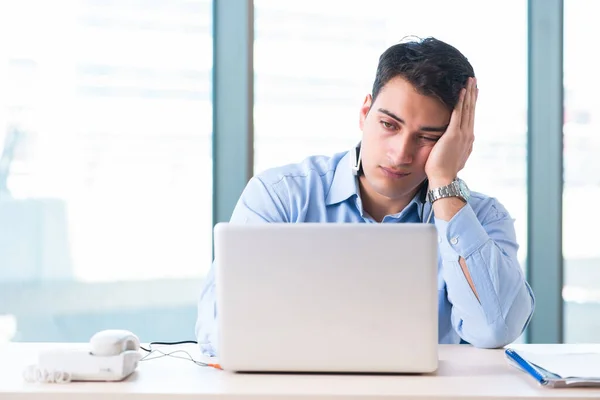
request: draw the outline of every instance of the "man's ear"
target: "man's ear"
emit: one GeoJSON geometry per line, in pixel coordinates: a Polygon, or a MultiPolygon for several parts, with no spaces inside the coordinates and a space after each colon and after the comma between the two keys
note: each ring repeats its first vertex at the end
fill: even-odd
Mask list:
{"type": "Polygon", "coordinates": [[[360,110],[360,118],[359,125],[362,132],[364,125],[367,116],[370,110],[372,103],[372,98],[371,94],[367,94],[363,103],[360,110]]]}

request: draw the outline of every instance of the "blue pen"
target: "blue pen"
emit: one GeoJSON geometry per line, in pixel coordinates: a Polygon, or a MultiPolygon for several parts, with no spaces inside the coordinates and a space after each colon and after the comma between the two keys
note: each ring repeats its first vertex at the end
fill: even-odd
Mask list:
{"type": "Polygon", "coordinates": [[[540,384],[545,385],[548,383],[548,380],[532,365],[521,357],[518,353],[511,349],[506,349],[505,354],[518,365],[524,370],[536,379],[540,384]]]}

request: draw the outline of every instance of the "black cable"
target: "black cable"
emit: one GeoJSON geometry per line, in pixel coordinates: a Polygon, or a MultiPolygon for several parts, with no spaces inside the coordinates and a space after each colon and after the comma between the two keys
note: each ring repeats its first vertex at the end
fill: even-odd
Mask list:
{"type": "Polygon", "coordinates": [[[186,341],[168,342],[150,342],[149,344],[149,348],[147,349],[141,346],[140,347],[141,350],[148,352],[152,352],[152,348],[151,350],[152,345],[170,345],[191,344],[197,344],[197,341],[189,340],[184,340],[186,341]]]}

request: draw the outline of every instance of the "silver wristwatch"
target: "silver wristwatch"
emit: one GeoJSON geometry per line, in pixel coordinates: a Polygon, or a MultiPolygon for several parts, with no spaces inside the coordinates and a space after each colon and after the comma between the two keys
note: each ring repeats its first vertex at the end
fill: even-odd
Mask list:
{"type": "Polygon", "coordinates": [[[470,196],[470,191],[465,182],[458,178],[457,178],[448,185],[436,188],[430,189],[428,192],[427,198],[430,203],[432,203],[441,198],[454,197],[458,197],[467,203],[470,196]]]}

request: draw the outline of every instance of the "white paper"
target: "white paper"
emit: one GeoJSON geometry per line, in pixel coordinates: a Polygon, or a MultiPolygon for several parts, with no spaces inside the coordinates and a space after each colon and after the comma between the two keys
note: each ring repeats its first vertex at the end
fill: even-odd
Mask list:
{"type": "Polygon", "coordinates": [[[543,368],[548,371],[556,374],[563,378],[575,377],[580,378],[593,378],[600,379],[600,353],[564,353],[544,354],[520,351],[517,350],[518,354],[527,361],[543,368]]]}

